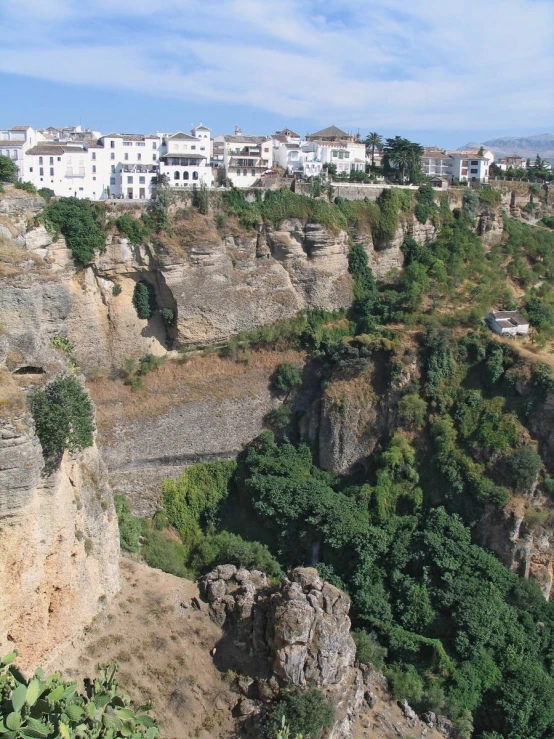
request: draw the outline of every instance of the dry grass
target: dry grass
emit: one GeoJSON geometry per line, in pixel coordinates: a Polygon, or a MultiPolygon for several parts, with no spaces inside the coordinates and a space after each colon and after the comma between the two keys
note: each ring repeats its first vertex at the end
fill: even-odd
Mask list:
{"type": "Polygon", "coordinates": [[[20,415],[26,411],[26,401],[25,394],[18,386],[15,380],[6,368],[0,367],[0,416],[6,418],[20,415]]]}
{"type": "Polygon", "coordinates": [[[197,245],[216,245],[222,242],[212,217],[203,215],[193,208],[177,210],[172,221],[172,235],[165,234],[157,240],[165,246],[171,254],[184,258],[188,258],[190,249],[197,245]]]}
{"type": "Polygon", "coordinates": [[[156,417],[164,414],[180,404],[202,400],[207,398],[221,400],[233,397],[255,395],[260,387],[267,387],[270,375],[279,364],[287,361],[301,363],[305,357],[301,351],[275,351],[252,351],[248,363],[235,361],[212,354],[192,357],[185,361],[169,361],[145,377],[144,388],[136,391],[125,385],[122,379],[110,380],[105,378],[89,383],[89,388],[97,409],[98,424],[104,435],[108,436],[112,428],[123,421],[132,421],[146,417],[156,417]]]}
{"type": "Polygon", "coordinates": [[[0,278],[9,278],[24,274],[34,274],[39,272],[42,268],[46,268],[44,260],[37,255],[20,247],[4,238],[0,237],[0,278]]]}

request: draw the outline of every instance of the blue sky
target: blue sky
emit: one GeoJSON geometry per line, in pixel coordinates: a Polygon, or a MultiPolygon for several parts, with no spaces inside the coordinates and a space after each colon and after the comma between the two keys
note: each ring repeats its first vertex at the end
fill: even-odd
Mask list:
{"type": "Polygon", "coordinates": [[[401,0],[92,0],[0,0],[0,126],[29,124],[37,127],[80,123],[98,131],[140,132],[184,130],[201,121],[216,133],[229,132],[236,123],[249,133],[268,133],[287,125],[303,134],[333,123],[353,132],[375,130],[387,136],[398,134],[429,144],[451,147],[496,136],[554,132],[554,48],[551,41],[554,24],[553,0],[419,0],[411,4],[401,0]]]}

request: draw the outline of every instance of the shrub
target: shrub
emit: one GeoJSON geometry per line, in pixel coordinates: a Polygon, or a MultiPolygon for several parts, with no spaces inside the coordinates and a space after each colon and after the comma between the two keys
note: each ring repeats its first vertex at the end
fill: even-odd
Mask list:
{"type": "Polygon", "coordinates": [[[321,691],[313,687],[302,690],[298,689],[284,693],[281,699],[270,708],[263,727],[263,736],[269,739],[276,737],[283,724],[284,717],[291,734],[300,734],[306,739],[318,739],[322,736],[323,730],[329,726],[333,719],[333,709],[329,700],[321,691]]]}
{"type": "Polygon", "coordinates": [[[44,187],[39,189],[38,188],[37,194],[43,198],[46,202],[48,204],[55,195],[55,191],[49,188],[44,187]]]}
{"type": "Polygon", "coordinates": [[[120,284],[119,283],[115,283],[112,287],[112,295],[115,297],[121,294],[122,290],[122,288],[120,284]]]}
{"type": "Polygon", "coordinates": [[[31,194],[37,194],[37,190],[35,186],[31,182],[23,181],[19,181],[14,183],[14,187],[21,190],[25,191],[31,194]]]}
{"type": "Polygon", "coordinates": [[[476,191],[472,189],[469,189],[463,193],[463,211],[469,223],[473,226],[475,225],[479,211],[479,197],[476,191]]]}
{"type": "Polygon", "coordinates": [[[115,219],[115,224],[118,230],[129,239],[132,244],[137,245],[143,243],[146,238],[151,235],[152,231],[150,228],[146,227],[142,218],[136,219],[132,217],[129,213],[125,213],[115,219]]]}
{"type": "Polygon", "coordinates": [[[507,468],[510,480],[515,490],[521,493],[529,492],[537,480],[538,475],[542,468],[542,460],[535,447],[527,445],[519,448],[510,455],[507,461],[507,468]]]}
{"type": "Polygon", "coordinates": [[[291,362],[285,362],[278,366],[272,376],[272,385],[276,392],[284,394],[288,394],[302,385],[302,368],[299,366],[291,362]]]}
{"type": "Polygon", "coordinates": [[[105,236],[99,223],[97,214],[90,201],[73,197],[69,198],[60,198],[46,207],[43,214],[45,225],[55,238],[61,233],[64,237],[67,245],[77,263],[82,264],[89,264],[92,260],[96,249],[101,252],[105,250],[105,236]]]}
{"type": "Polygon", "coordinates": [[[161,316],[166,322],[170,327],[174,325],[175,319],[175,315],[173,311],[169,308],[161,308],[159,312],[161,316]]]}
{"type": "Polygon", "coordinates": [[[188,574],[185,564],[186,548],[178,542],[168,538],[160,531],[156,530],[150,522],[143,522],[143,526],[142,530],[145,540],[141,548],[141,555],[149,566],[180,577],[186,577],[188,574]]]}
{"type": "Polygon", "coordinates": [[[188,560],[189,565],[194,572],[199,575],[209,571],[219,564],[231,564],[249,569],[256,569],[264,572],[270,577],[276,578],[283,574],[278,563],[273,557],[266,546],[256,541],[248,541],[239,536],[225,531],[216,534],[210,534],[200,539],[193,545],[188,560]]]}
{"type": "Polygon", "coordinates": [[[381,646],[378,641],[376,636],[373,632],[369,633],[363,630],[356,630],[351,633],[356,646],[356,658],[359,663],[373,666],[376,670],[381,671],[384,666],[384,662],[387,655],[387,649],[381,646]]]}
{"type": "Polygon", "coordinates": [[[156,300],[154,287],[148,282],[142,280],[137,282],[134,289],[132,301],[139,319],[148,320],[151,318],[156,307],[156,300]]]}
{"type": "Polygon", "coordinates": [[[78,692],[76,683],[65,682],[59,672],[48,676],[39,667],[31,679],[25,679],[20,671],[10,666],[18,652],[12,652],[0,661],[0,730],[3,736],[15,739],[58,737],[65,739],[72,737],[128,737],[132,739],[155,739],[158,735],[157,723],[148,713],[148,704],[135,709],[128,696],[120,694],[116,678],[118,666],[112,663],[99,670],[99,676],[92,681],[86,681],[86,690],[78,692]]]}
{"type": "Polygon", "coordinates": [[[491,206],[495,206],[500,204],[502,200],[501,192],[488,185],[484,185],[478,189],[477,194],[480,202],[491,206]]]}
{"type": "Polygon", "coordinates": [[[423,697],[423,680],[418,674],[412,664],[404,668],[397,666],[393,667],[386,671],[386,676],[390,683],[393,695],[396,700],[406,700],[411,704],[419,704],[423,697]]]}
{"type": "Polygon", "coordinates": [[[124,495],[119,494],[114,496],[114,503],[119,525],[120,543],[122,548],[127,551],[134,553],[138,551],[142,528],[141,520],[133,515],[131,508],[127,499],[124,495]]]}
{"type": "Polygon", "coordinates": [[[276,431],[281,432],[285,431],[289,426],[291,421],[292,413],[289,407],[285,405],[280,405],[280,406],[268,412],[265,418],[267,425],[276,431]]]}
{"type": "Polygon", "coordinates": [[[3,155],[0,155],[0,183],[12,183],[16,181],[18,176],[18,169],[16,164],[12,160],[12,159],[3,155]]]}
{"type": "Polygon", "coordinates": [[[201,463],[188,467],[177,481],[170,479],[164,481],[162,488],[164,507],[169,520],[177,529],[185,545],[189,548],[201,535],[202,527],[212,523],[216,520],[219,504],[227,497],[228,485],[236,467],[236,462],[224,460],[218,461],[201,463]]]}
{"type": "Polygon", "coordinates": [[[36,432],[41,444],[47,466],[58,463],[65,450],[72,452],[80,451],[92,445],[94,428],[94,414],[90,399],[76,378],[67,374],[57,377],[44,388],[35,390],[29,398],[29,406],[34,419],[36,432]]]}
{"type": "Polygon", "coordinates": [[[420,397],[417,393],[411,393],[404,396],[400,399],[398,407],[399,415],[399,419],[402,425],[414,428],[421,428],[425,422],[427,411],[427,404],[424,399],[420,397]]]}

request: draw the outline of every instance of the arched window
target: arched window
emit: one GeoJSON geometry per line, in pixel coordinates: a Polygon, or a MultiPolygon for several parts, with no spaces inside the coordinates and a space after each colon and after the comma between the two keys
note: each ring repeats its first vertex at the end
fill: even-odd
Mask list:
{"type": "Polygon", "coordinates": [[[199,178],[198,172],[196,171],[194,171],[193,174],[193,180],[198,180],[199,178]]]}
{"type": "Polygon", "coordinates": [[[243,169],[243,175],[246,176],[248,175],[248,173],[247,169],[243,169]]]}
{"type": "Polygon", "coordinates": [[[251,170],[251,175],[254,176],[256,175],[256,170],[254,169],[251,170]]]}
{"type": "Polygon", "coordinates": [[[189,172],[187,171],[186,170],[183,174],[183,178],[184,180],[188,180],[189,178],[189,172]]]}
{"type": "Polygon", "coordinates": [[[175,171],[174,174],[174,178],[175,180],[179,180],[180,179],[180,175],[179,171],[175,171]]]}

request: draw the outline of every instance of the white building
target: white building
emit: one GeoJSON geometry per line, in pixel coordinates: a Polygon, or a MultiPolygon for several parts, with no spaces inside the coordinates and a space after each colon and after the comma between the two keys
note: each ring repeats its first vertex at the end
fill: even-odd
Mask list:
{"type": "Polygon", "coordinates": [[[107,180],[104,163],[104,151],[102,146],[95,144],[88,146],[77,143],[62,143],[43,141],[25,151],[25,162],[26,180],[31,182],[37,189],[49,188],[58,196],[85,198],[99,200],[107,197],[107,180]]]}
{"type": "Polygon", "coordinates": [[[452,160],[452,178],[462,181],[480,183],[480,184],[487,183],[489,178],[489,167],[494,161],[494,154],[489,150],[485,150],[481,156],[479,152],[475,151],[453,151],[449,152],[452,160]]]}
{"type": "Polygon", "coordinates": [[[307,136],[307,141],[317,145],[317,158],[321,160],[323,164],[335,165],[337,174],[359,171],[363,172],[370,161],[367,156],[365,144],[357,138],[333,125],[307,136]]]}
{"type": "Polygon", "coordinates": [[[265,173],[270,172],[273,165],[273,143],[270,137],[258,136],[250,136],[242,134],[241,128],[235,127],[235,135],[219,135],[214,138],[214,155],[224,157],[216,163],[221,164],[225,169],[225,174],[235,187],[251,187],[261,179],[265,173]]]}
{"type": "Polygon", "coordinates": [[[103,147],[103,156],[104,178],[109,189],[109,197],[114,198],[137,199],[148,199],[151,194],[151,179],[156,175],[158,166],[162,137],[157,134],[148,135],[138,134],[123,134],[111,133],[100,137],[98,143],[103,147]],[[150,170],[155,167],[154,175],[150,170]]]}
{"type": "Polygon", "coordinates": [[[26,167],[25,153],[27,149],[33,147],[38,141],[42,140],[42,136],[30,126],[15,126],[9,129],[4,129],[0,130],[0,155],[10,158],[17,165],[19,179],[23,181],[30,181],[28,169],[28,163],[26,167]]]}
{"type": "Polygon", "coordinates": [[[521,168],[526,169],[527,165],[527,160],[519,155],[513,154],[513,155],[500,158],[495,163],[501,170],[505,171],[511,168],[515,169],[519,169],[521,168]]]}
{"type": "Polygon", "coordinates": [[[211,165],[211,130],[203,126],[199,126],[191,130],[192,135],[180,132],[162,137],[159,171],[161,175],[167,175],[168,183],[171,187],[196,187],[202,185],[213,187],[213,171],[211,165]]]}
{"type": "Polygon", "coordinates": [[[502,335],[527,335],[529,332],[529,322],[523,317],[519,311],[492,311],[486,316],[486,321],[493,332],[502,335]]]}
{"type": "Polygon", "coordinates": [[[319,157],[318,147],[316,143],[310,142],[304,142],[300,144],[280,142],[278,147],[274,149],[274,162],[284,169],[289,174],[293,174],[302,175],[307,178],[320,175],[322,170],[323,163],[319,157]]]}
{"type": "Polygon", "coordinates": [[[435,147],[425,147],[421,160],[421,167],[424,174],[432,178],[435,176],[445,177],[451,182],[452,176],[453,159],[448,153],[435,147]]]}

